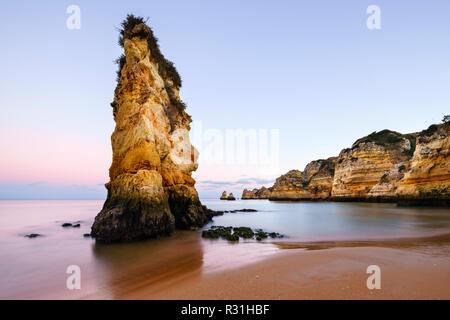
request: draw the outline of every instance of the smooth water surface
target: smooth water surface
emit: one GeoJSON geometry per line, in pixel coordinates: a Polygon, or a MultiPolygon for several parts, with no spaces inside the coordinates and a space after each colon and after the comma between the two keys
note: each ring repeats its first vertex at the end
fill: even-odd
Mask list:
{"type": "MultiPolygon", "coordinates": [[[[157,287],[163,279],[174,279],[182,273],[191,272],[207,273],[234,268],[255,261],[280,250],[268,240],[261,243],[251,240],[232,243],[222,240],[201,239],[199,232],[179,231],[172,237],[129,243],[109,245],[96,244],[93,239],[82,236],[89,232],[95,216],[103,206],[103,200],[39,200],[27,201],[0,201],[0,298],[120,298],[128,290],[143,283],[157,287]],[[66,285],[66,268],[71,265],[80,266],[82,274],[82,290],[67,290],[66,285]],[[81,228],[62,228],[61,223],[81,223],[81,228]],[[24,235],[38,232],[42,237],[30,239],[24,235]]],[[[259,212],[229,213],[216,217],[206,228],[212,225],[235,226],[246,226],[282,233],[288,237],[282,241],[301,241],[358,238],[384,238],[422,236],[450,232],[450,210],[446,208],[400,208],[391,204],[275,202],[264,200],[247,200],[225,201],[205,199],[203,203],[213,210],[230,210],[248,208],[257,209],[259,212]]]]}

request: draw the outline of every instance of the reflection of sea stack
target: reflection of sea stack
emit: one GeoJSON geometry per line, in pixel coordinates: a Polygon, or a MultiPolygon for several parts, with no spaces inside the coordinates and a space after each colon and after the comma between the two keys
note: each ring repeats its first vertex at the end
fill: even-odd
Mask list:
{"type": "Polygon", "coordinates": [[[223,191],[222,196],[221,194],[220,200],[227,200],[227,195],[226,191],[223,191]]]}
{"type": "Polygon", "coordinates": [[[236,200],[233,194],[234,193],[230,193],[227,198],[227,200],[236,200]]]}
{"type": "Polygon", "coordinates": [[[129,15],[123,23],[119,41],[126,53],[119,58],[118,81],[112,104],[116,126],[111,138],[113,154],[112,164],[109,171],[110,182],[106,184],[108,195],[102,210],[97,216],[92,227],[92,235],[98,240],[110,242],[168,235],[174,231],[175,227],[185,229],[201,226],[210,219],[213,213],[200,203],[191,173],[197,169],[197,150],[190,144],[189,135],[191,118],[185,111],[185,106],[179,96],[181,81],[180,77],[172,63],[164,58],[151,29],[145,24],[143,19],[129,15]]]}

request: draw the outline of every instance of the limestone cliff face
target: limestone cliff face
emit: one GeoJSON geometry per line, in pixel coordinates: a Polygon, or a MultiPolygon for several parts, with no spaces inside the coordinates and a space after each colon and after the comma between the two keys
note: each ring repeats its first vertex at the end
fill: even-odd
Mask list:
{"type": "Polygon", "coordinates": [[[116,126],[111,138],[113,153],[113,160],[109,171],[110,182],[106,184],[108,195],[102,211],[98,214],[92,227],[92,235],[99,241],[119,241],[172,234],[175,228],[189,228],[202,226],[211,216],[212,212],[201,205],[191,174],[197,167],[197,152],[189,141],[190,117],[184,110],[184,105],[179,97],[181,81],[170,61],[164,59],[151,30],[141,19],[129,15],[122,25],[121,38],[125,54],[119,61],[120,66],[119,77],[112,105],[116,126]]]}
{"type": "Polygon", "coordinates": [[[397,202],[401,204],[450,206],[450,123],[438,125],[433,125],[423,132],[404,135],[393,131],[385,130],[373,133],[356,141],[351,148],[342,150],[337,158],[313,161],[306,166],[304,171],[292,170],[278,178],[272,187],[268,188],[255,189],[251,191],[244,190],[242,199],[301,200],[367,201],[386,201],[397,202]]]}
{"type": "Polygon", "coordinates": [[[438,125],[433,125],[429,128],[419,133],[417,137],[417,145],[413,156],[410,162],[409,169],[405,172],[404,176],[398,183],[398,194],[400,203],[409,204],[425,204],[450,205],[450,123],[438,125]]]}
{"type": "Polygon", "coordinates": [[[267,188],[263,186],[259,189],[255,188],[256,189],[250,190],[244,189],[242,195],[241,199],[269,199],[271,191],[271,188],[267,188]]]}
{"type": "Polygon", "coordinates": [[[271,190],[270,199],[275,200],[279,199],[308,200],[316,200],[329,198],[331,193],[333,180],[334,169],[336,158],[332,158],[316,160],[309,163],[307,165],[303,171],[292,170],[278,178],[276,180],[271,190]]]}
{"type": "Polygon", "coordinates": [[[259,189],[254,189],[251,191],[245,189],[242,195],[242,199],[260,199],[283,200],[311,200],[326,199],[330,197],[333,180],[334,169],[336,158],[334,157],[327,159],[322,159],[310,162],[305,168],[303,172],[298,170],[292,170],[276,179],[275,183],[272,187],[268,188],[263,187],[259,189]]]}
{"type": "Polygon", "coordinates": [[[388,130],[374,133],[355,142],[351,148],[341,151],[336,163],[332,192],[332,197],[336,200],[349,200],[373,198],[394,198],[396,194],[396,190],[395,181],[400,178],[415,148],[415,137],[412,135],[404,135],[388,130]]]}

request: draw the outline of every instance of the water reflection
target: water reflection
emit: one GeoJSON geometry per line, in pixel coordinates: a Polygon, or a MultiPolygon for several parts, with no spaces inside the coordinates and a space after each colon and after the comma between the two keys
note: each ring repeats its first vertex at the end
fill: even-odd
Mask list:
{"type": "MultiPolygon", "coordinates": [[[[394,204],[368,203],[294,202],[259,200],[239,200],[231,204],[226,204],[229,209],[246,208],[252,208],[260,211],[253,213],[234,213],[216,217],[211,225],[238,226],[248,226],[254,228],[262,228],[268,231],[278,232],[297,240],[307,241],[331,239],[360,238],[375,238],[415,236],[440,232],[444,233],[450,231],[450,210],[446,208],[406,208],[398,207],[394,204]]],[[[223,209],[225,205],[216,200],[204,201],[206,205],[214,209],[223,209]]]]}
{"type": "MultiPolygon", "coordinates": [[[[0,298],[22,298],[26,299],[49,298],[53,299],[106,298],[143,298],[147,296],[160,297],[159,292],[184,279],[196,280],[210,273],[240,267],[245,264],[258,262],[268,255],[278,252],[290,244],[301,248],[308,244],[298,245],[298,241],[314,241],[313,246],[317,247],[317,241],[326,240],[335,241],[349,239],[357,239],[429,236],[433,234],[450,233],[450,210],[446,208],[399,208],[392,204],[346,203],[300,203],[254,200],[226,202],[218,200],[204,200],[204,204],[213,209],[224,210],[252,208],[259,212],[231,213],[216,217],[211,224],[229,226],[247,226],[281,233],[290,237],[278,241],[277,245],[266,242],[242,241],[231,244],[227,241],[202,239],[199,232],[180,231],[171,237],[132,243],[108,245],[96,244],[94,240],[82,236],[89,231],[96,213],[100,211],[104,201],[0,201],[0,298]],[[82,290],[66,290],[66,267],[74,264],[80,266],[82,273],[82,290]],[[81,228],[61,228],[62,222],[81,221],[81,228]],[[29,233],[39,233],[43,236],[31,240],[23,236],[29,233]]],[[[392,246],[404,243],[397,240],[387,243],[392,246]]],[[[357,245],[378,245],[373,241],[357,245]]],[[[423,244],[430,239],[420,239],[418,243],[423,244]]],[[[318,245],[330,247],[326,242],[318,245]]],[[[436,246],[436,241],[429,245],[436,246]]]]}
{"type": "Polygon", "coordinates": [[[101,270],[103,280],[112,298],[120,299],[125,296],[132,298],[134,294],[139,294],[140,290],[145,288],[145,294],[152,295],[186,277],[200,274],[203,263],[203,248],[201,244],[201,238],[197,232],[179,231],[171,237],[132,243],[114,244],[94,244],[92,248],[95,256],[97,265],[101,270]]]}

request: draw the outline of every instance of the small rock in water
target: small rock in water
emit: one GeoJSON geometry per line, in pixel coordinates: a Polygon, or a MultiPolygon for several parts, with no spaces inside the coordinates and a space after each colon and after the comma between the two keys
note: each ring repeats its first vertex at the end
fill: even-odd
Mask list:
{"type": "Polygon", "coordinates": [[[241,237],[248,239],[253,238],[254,234],[254,233],[251,228],[247,227],[238,227],[233,229],[235,234],[236,234],[241,237]]]}
{"type": "Polygon", "coordinates": [[[32,238],[34,238],[42,236],[41,234],[34,233],[30,233],[32,234],[25,235],[25,237],[32,238]]]}
{"type": "Polygon", "coordinates": [[[254,231],[248,227],[235,227],[211,226],[210,230],[204,230],[202,233],[202,237],[205,238],[215,239],[222,238],[231,241],[239,241],[240,237],[247,239],[251,239],[255,238],[258,242],[269,237],[274,238],[283,238],[284,236],[278,233],[274,232],[267,233],[261,229],[257,229],[254,231]]]}
{"type": "Polygon", "coordinates": [[[81,221],[76,221],[78,222],[70,223],[64,223],[63,222],[62,227],[66,228],[67,227],[79,228],[81,226],[79,222],[81,221]]]}
{"type": "Polygon", "coordinates": [[[83,234],[83,237],[88,238],[86,237],[91,237],[91,234],[90,233],[87,233],[83,234]]]}
{"type": "Polygon", "coordinates": [[[247,209],[243,208],[245,209],[239,209],[224,211],[226,213],[230,213],[245,212],[257,212],[257,210],[255,209],[247,209]]]}

